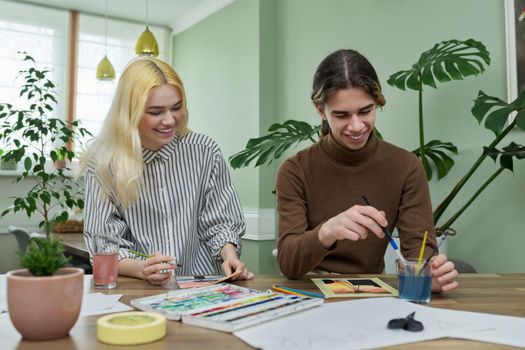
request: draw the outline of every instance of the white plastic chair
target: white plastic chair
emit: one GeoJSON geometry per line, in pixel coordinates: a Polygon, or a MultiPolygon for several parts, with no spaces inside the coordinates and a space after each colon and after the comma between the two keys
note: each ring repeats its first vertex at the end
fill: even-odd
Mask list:
{"type": "Polygon", "coordinates": [[[17,241],[19,248],[19,249],[22,254],[24,253],[31,238],[41,236],[40,234],[36,233],[30,233],[25,229],[20,227],[16,227],[12,225],[8,227],[8,232],[14,235],[17,241]]]}

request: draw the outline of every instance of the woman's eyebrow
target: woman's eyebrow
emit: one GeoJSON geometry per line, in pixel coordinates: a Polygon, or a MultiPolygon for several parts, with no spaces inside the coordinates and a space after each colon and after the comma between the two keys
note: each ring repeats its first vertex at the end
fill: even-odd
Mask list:
{"type": "MultiPolygon", "coordinates": [[[[163,106],[159,106],[151,105],[153,106],[149,106],[146,108],[147,110],[152,109],[162,109],[167,107],[163,106]]],[[[180,100],[171,105],[171,107],[177,106],[178,105],[182,103],[182,100],[180,100]]]]}

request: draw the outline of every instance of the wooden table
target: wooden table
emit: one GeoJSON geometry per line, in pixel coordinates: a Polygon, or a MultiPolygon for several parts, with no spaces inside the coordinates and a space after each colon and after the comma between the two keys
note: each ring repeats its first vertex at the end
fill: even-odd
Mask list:
{"type": "MultiPolygon", "coordinates": [[[[460,286],[457,290],[443,294],[433,294],[431,306],[441,308],[525,317],[525,274],[464,274],[459,277],[460,286]]],[[[69,337],[51,341],[40,342],[24,341],[9,321],[1,323],[0,331],[0,349],[122,349],[130,347],[112,346],[100,343],[96,340],[96,321],[98,316],[93,317],[81,317],[71,331],[69,337]]],[[[230,334],[185,325],[179,322],[168,321],[167,337],[150,344],[133,347],[139,349],[249,349],[248,345],[230,334]]],[[[489,343],[447,338],[430,341],[391,347],[391,349],[495,349],[514,349],[489,343]]],[[[117,289],[107,292],[111,294],[123,294],[121,301],[128,304],[131,299],[165,292],[164,288],[151,286],[147,282],[129,278],[119,278],[117,289]]],[[[236,284],[266,291],[273,283],[311,291],[318,291],[311,281],[291,281],[279,276],[257,276],[254,280],[238,282],[236,284]]],[[[392,286],[396,286],[395,275],[380,275],[379,277],[392,286]]],[[[352,277],[369,277],[372,275],[355,275],[352,277]]]]}

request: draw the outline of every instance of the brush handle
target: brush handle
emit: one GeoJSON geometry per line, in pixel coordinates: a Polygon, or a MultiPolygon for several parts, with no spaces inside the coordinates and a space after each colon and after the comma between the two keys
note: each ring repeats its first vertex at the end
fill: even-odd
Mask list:
{"type": "MultiPolygon", "coordinates": [[[[406,260],[401,253],[399,249],[392,236],[386,227],[381,227],[384,234],[388,237],[389,241],[390,244],[402,262],[406,265],[406,260]]],[[[362,197],[365,203],[369,206],[371,205],[367,198],[363,193],[362,197]]]]}
{"type": "Polygon", "coordinates": [[[431,255],[427,258],[422,266],[421,270],[423,270],[430,262],[430,261],[435,254],[439,252],[439,249],[445,240],[447,236],[448,235],[445,235],[438,245],[434,248],[431,255]]]}

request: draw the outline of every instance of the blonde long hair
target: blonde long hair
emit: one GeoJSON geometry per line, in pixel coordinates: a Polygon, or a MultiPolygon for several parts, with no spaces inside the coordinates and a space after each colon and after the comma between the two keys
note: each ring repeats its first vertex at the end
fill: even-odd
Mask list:
{"type": "Polygon", "coordinates": [[[101,183],[105,199],[111,195],[125,208],[137,201],[143,181],[143,163],[142,150],[138,127],[140,121],[143,117],[147,101],[153,90],[162,85],[167,84],[174,86],[180,94],[182,101],[183,117],[176,127],[177,137],[185,136],[189,131],[187,127],[188,114],[184,88],[181,80],[175,71],[166,63],[161,60],[150,57],[140,57],[131,61],[124,70],[118,83],[115,95],[101,131],[92,144],[83,155],[80,161],[81,173],[85,173],[88,168],[92,169],[101,183]]]}

